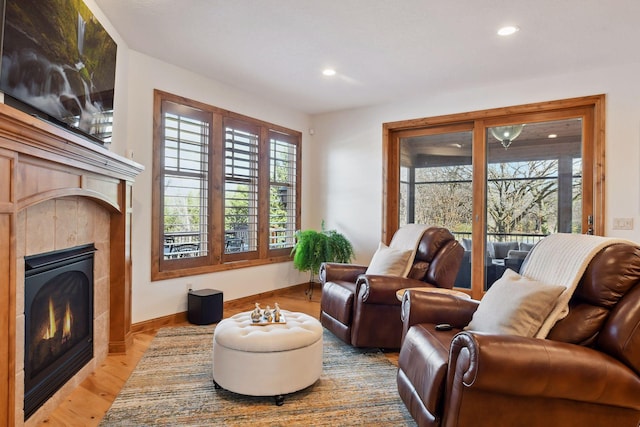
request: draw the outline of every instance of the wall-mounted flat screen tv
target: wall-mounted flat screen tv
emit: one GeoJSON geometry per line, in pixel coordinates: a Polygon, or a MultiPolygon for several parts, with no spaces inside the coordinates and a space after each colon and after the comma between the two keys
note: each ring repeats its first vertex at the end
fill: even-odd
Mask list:
{"type": "Polygon", "coordinates": [[[87,136],[102,144],[111,142],[117,45],[91,12],[81,0],[5,0],[5,15],[0,78],[0,89],[5,95],[5,103],[23,109],[32,114],[87,136]]]}

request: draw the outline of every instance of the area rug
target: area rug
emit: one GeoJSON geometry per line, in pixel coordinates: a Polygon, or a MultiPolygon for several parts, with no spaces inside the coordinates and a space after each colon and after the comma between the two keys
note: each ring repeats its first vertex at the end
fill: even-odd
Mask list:
{"type": "Polygon", "coordinates": [[[101,422],[100,426],[213,426],[261,425],[270,426],[416,426],[398,395],[396,383],[396,367],[378,350],[356,349],[343,343],[325,329],[324,336],[323,374],[315,384],[301,391],[286,395],[284,405],[276,407],[273,397],[259,397],[243,396],[224,390],[216,390],[213,384],[211,360],[212,337],[215,326],[187,326],[161,329],[101,422]]]}

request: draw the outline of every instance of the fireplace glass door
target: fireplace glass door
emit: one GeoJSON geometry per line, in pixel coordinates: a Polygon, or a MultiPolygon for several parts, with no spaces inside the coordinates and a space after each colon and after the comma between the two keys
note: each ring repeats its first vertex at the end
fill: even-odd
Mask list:
{"type": "Polygon", "coordinates": [[[95,250],[93,245],[79,247],[25,258],[25,420],[31,414],[93,357],[93,254],[95,250]]]}

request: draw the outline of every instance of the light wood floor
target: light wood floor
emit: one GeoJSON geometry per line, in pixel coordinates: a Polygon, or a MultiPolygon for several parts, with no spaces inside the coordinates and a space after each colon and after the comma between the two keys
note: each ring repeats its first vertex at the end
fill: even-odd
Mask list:
{"type": "MultiPolygon", "coordinates": [[[[47,418],[39,425],[62,427],[79,426],[86,427],[97,426],[141,358],[155,335],[156,330],[145,330],[134,333],[133,344],[126,355],[109,355],[97,370],[90,376],[47,418]]],[[[303,312],[318,318],[320,313],[320,291],[317,284],[311,300],[305,294],[306,286],[299,286],[226,303],[224,307],[224,317],[228,317],[243,311],[252,310],[254,302],[260,302],[263,307],[278,302],[283,309],[294,311],[303,312]]],[[[385,352],[386,357],[393,363],[397,365],[398,352],[385,352]]],[[[188,324],[185,322],[174,322],[175,325],[188,324]]]]}

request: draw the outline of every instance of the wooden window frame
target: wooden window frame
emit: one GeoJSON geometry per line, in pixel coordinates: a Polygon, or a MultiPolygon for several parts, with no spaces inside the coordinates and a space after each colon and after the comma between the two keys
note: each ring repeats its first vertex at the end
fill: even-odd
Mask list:
{"type": "Polygon", "coordinates": [[[153,139],[152,233],[151,268],[151,277],[153,281],[282,262],[291,261],[291,248],[269,248],[269,200],[270,136],[274,131],[288,136],[287,140],[296,145],[295,168],[295,229],[299,229],[301,225],[301,188],[302,132],[293,130],[158,90],[154,90],[153,139]],[[209,156],[208,214],[207,255],[177,259],[165,259],[164,252],[163,209],[164,155],[164,124],[162,106],[165,101],[202,111],[211,117],[209,156]],[[224,199],[225,167],[224,163],[225,149],[225,122],[243,123],[257,130],[259,137],[258,160],[258,207],[257,246],[255,250],[232,253],[225,253],[224,199]]]}

